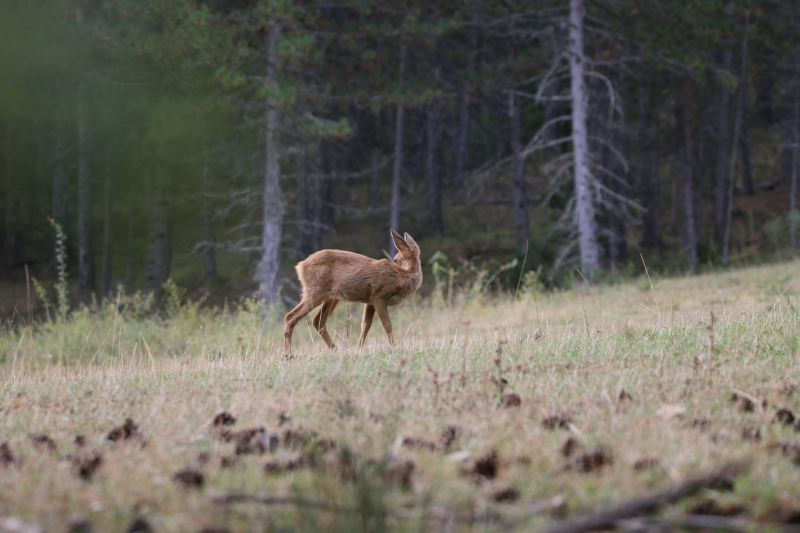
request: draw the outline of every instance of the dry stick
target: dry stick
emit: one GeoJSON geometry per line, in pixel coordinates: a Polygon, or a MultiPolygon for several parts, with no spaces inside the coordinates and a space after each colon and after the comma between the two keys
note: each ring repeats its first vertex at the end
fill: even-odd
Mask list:
{"type": "Polygon", "coordinates": [[[689,480],[672,488],[643,497],[630,500],[613,510],[597,512],[584,517],[557,524],[548,529],[546,533],[582,533],[588,531],[604,529],[612,529],[618,521],[649,514],[668,504],[674,503],[693,494],[702,489],[712,487],[723,481],[729,481],[731,477],[737,476],[744,472],[745,468],[744,463],[732,463],[715,472],[689,480]]]}
{"type": "Polygon", "coordinates": [[[680,517],[662,520],[643,520],[639,519],[618,521],[615,525],[619,529],[630,532],[670,531],[675,527],[683,529],[695,529],[704,530],[740,532],[769,531],[779,531],[783,533],[800,533],[800,524],[762,523],[751,521],[744,518],[735,518],[711,515],[690,514],[680,517]]]}
{"type": "Polygon", "coordinates": [[[228,504],[249,502],[270,505],[292,505],[302,507],[321,509],[340,512],[353,512],[356,508],[338,506],[319,501],[309,500],[301,498],[289,497],[258,495],[243,493],[222,493],[213,497],[212,501],[217,504],[228,504]]]}

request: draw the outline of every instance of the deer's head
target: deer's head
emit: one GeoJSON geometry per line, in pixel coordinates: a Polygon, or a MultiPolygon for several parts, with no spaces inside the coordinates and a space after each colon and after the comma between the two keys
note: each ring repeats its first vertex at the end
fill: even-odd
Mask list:
{"type": "Polygon", "coordinates": [[[398,252],[393,259],[394,263],[404,270],[408,270],[417,267],[420,263],[420,248],[411,236],[407,233],[401,237],[395,230],[391,229],[391,235],[398,252]]]}

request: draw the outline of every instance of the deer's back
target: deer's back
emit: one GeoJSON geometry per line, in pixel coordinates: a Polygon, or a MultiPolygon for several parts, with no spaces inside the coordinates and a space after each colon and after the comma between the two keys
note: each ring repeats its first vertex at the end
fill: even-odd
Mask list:
{"type": "Polygon", "coordinates": [[[331,297],[346,301],[369,303],[375,295],[390,297],[398,291],[404,280],[395,267],[385,259],[375,260],[356,253],[338,250],[322,250],[311,255],[297,265],[298,276],[303,286],[303,295],[310,295],[316,300],[331,297]]]}

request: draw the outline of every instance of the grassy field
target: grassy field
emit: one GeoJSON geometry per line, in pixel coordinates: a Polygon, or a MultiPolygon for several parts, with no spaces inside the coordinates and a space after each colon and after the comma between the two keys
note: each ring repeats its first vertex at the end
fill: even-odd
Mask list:
{"type": "MultiPolygon", "coordinates": [[[[729,485],[708,489],[662,510],[664,519],[690,514],[739,515],[754,523],[779,523],[800,519],[800,451],[788,411],[799,414],[798,315],[793,302],[799,263],[694,277],[648,280],[555,293],[526,292],[517,296],[456,295],[449,306],[443,299],[414,299],[391,311],[396,337],[403,344],[391,350],[376,323],[363,350],[355,350],[362,306],[340,307],[329,323],[340,349],[330,353],[304,322],[295,330],[295,360],[281,359],[281,330],[273,316],[263,322],[255,301],[245,301],[214,313],[173,298],[165,314],[153,315],[143,299],[121,296],[119,304],[73,312],[68,319],[4,328],[0,337],[0,514],[54,531],[174,531],[532,531],[663,488],[734,461],[744,461],[746,470],[729,485]]],[[[0,531],[12,531],[1,518],[0,531]]]]}

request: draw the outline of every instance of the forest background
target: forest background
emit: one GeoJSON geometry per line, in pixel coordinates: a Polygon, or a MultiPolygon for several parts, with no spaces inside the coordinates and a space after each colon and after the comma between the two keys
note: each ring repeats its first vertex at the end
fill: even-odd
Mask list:
{"type": "Polygon", "coordinates": [[[800,107],[800,4],[777,0],[575,0],[526,2],[509,0],[416,1],[158,0],[35,0],[0,3],[0,313],[7,318],[26,305],[26,275],[48,290],[63,264],[73,304],[123,292],[159,292],[169,279],[216,304],[258,290],[266,304],[291,304],[298,296],[292,265],[320,248],[343,248],[375,257],[391,251],[388,228],[411,233],[423,249],[428,293],[436,280],[470,284],[480,274],[499,289],[534,283],[557,288],[581,277],[600,281],[649,272],[685,272],[778,259],[794,255],[800,107]]]}

